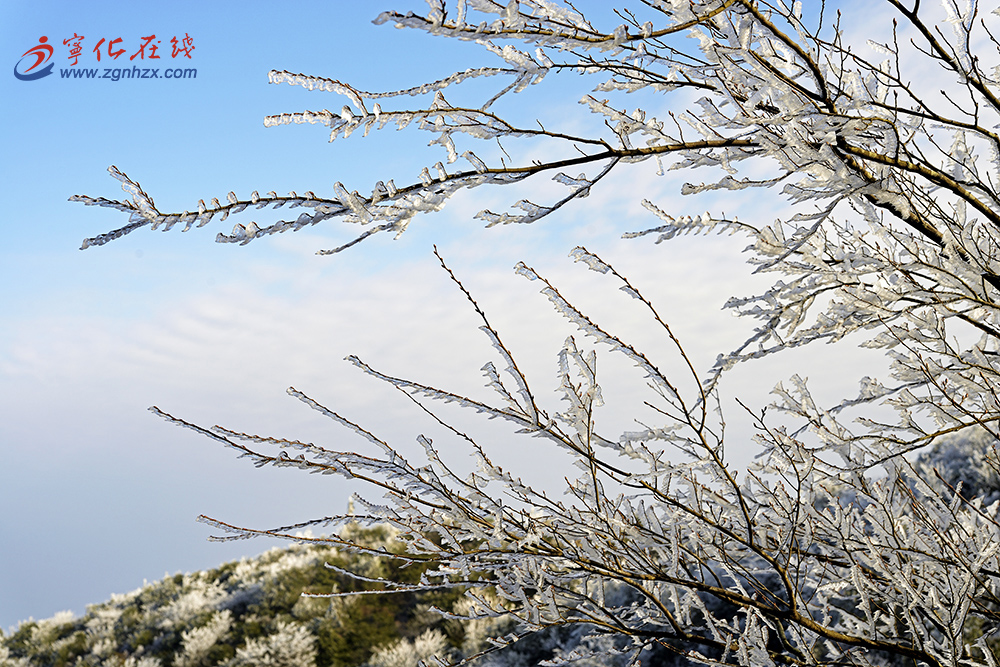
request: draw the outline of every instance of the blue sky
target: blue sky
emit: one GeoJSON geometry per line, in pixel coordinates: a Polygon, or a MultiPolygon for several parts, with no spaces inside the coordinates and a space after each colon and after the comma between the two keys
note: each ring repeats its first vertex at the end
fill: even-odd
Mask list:
{"type": "MultiPolygon", "coordinates": [[[[332,95],[266,83],[270,68],[336,77],[369,90],[395,89],[433,80],[492,58],[477,47],[370,23],[381,8],[418,9],[420,3],[240,3],[238,12],[219,3],[11,2],[0,3],[0,51],[8,73],[0,76],[0,197],[0,281],[0,412],[0,629],[67,609],[74,611],[173,572],[200,569],[275,546],[267,542],[208,543],[197,513],[263,528],[343,511],[354,485],[286,470],[257,470],[209,441],[161,422],[145,410],[152,404],[190,421],[347,447],[357,444],[284,393],[291,384],[402,444],[429,426],[397,394],[360,375],[341,359],[352,352],[386,371],[469,392],[483,391],[478,368],[492,356],[473,315],[437,266],[430,249],[436,243],[531,370],[550,378],[565,328],[533,286],[513,275],[512,265],[524,259],[643,343],[643,319],[598,277],[571,265],[565,254],[580,242],[622,265],[668,312],[702,367],[747,336],[750,325],[718,311],[727,298],[765,285],[741,265],[739,238],[681,239],[666,245],[620,240],[621,233],[657,224],[638,204],[645,195],[684,214],[750,208],[753,200],[680,199],[681,175],[657,178],[650,164],[613,179],[586,200],[533,227],[485,229],[471,217],[484,206],[499,212],[522,195],[478,190],[459,197],[441,215],[420,216],[400,240],[375,239],[332,259],[312,254],[350,239],[351,231],[332,226],[264,239],[243,247],[213,243],[216,232],[231,230],[232,219],[183,234],[140,231],[103,247],[79,251],[81,240],[124,225],[124,215],[67,201],[73,193],[119,198],[124,195],[105,170],[113,164],[141,183],[162,210],[196,209],[198,200],[259,190],[331,192],[334,181],[363,191],[379,179],[406,182],[444,156],[421,133],[390,131],[328,144],[326,129],[316,126],[263,127],[265,115],[343,105],[332,95]],[[100,67],[90,49],[101,38],[121,37],[129,55],[152,32],[162,39],[160,57],[170,60],[170,36],[191,35],[196,80],[16,79],[10,70],[43,34],[56,46],[56,70],[68,66],[62,39],[83,34],[81,66],[100,67]]],[[[525,94],[509,112],[556,122],[588,122],[577,101],[590,87],[574,76],[525,94]]],[[[487,431],[513,463],[531,461],[527,474],[558,485],[562,463],[534,445],[487,431]]],[[[774,380],[817,361],[803,353],[763,372],[734,372],[733,394],[753,392],[759,405],[774,380]]],[[[628,427],[629,370],[612,365],[607,381],[624,396],[608,419],[628,427]]],[[[736,424],[733,437],[746,443],[751,429],[736,424]]],[[[528,191],[543,199],[552,186],[532,185],[528,191]]],[[[831,396],[855,384],[830,383],[831,396]]],[[[471,86],[469,100],[481,99],[482,87],[471,86]]],[[[745,443],[735,456],[753,455],[745,443]]]]}

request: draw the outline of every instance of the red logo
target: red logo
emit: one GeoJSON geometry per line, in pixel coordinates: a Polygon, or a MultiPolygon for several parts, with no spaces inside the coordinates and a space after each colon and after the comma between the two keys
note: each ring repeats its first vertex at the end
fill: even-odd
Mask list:
{"type": "Polygon", "coordinates": [[[14,74],[16,78],[26,81],[39,79],[52,73],[53,63],[49,64],[41,69],[37,69],[44,63],[51,59],[54,51],[53,47],[47,43],[49,37],[43,36],[39,38],[39,43],[25,52],[14,68],[14,74]],[[24,66],[27,60],[27,67],[24,66]]]}

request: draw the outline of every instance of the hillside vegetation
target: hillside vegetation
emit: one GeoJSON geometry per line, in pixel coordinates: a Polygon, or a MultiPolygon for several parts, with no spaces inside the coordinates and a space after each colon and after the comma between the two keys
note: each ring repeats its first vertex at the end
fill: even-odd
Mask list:
{"type": "MultiPolygon", "coordinates": [[[[421,573],[417,568],[400,569],[400,562],[387,558],[347,554],[328,547],[296,545],[288,548],[275,548],[254,559],[244,559],[207,571],[175,575],[90,607],[80,618],[66,611],[46,620],[21,622],[14,632],[0,638],[0,667],[46,666],[125,665],[132,667],[192,667],[270,665],[351,667],[367,663],[381,665],[406,664],[412,656],[453,655],[480,650],[482,639],[429,609],[433,606],[451,611],[463,594],[454,588],[428,592],[325,598],[305,598],[300,594],[346,592],[375,588],[326,566],[348,569],[369,577],[416,581],[421,573]]],[[[363,531],[374,546],[390,546],[387,529],[363,531]]],[[[504,630],[495,622],[481,630],[504,630]]]]}
{"type": "MultiPolygon", "coordinates": [[[[337,571],[342,568],[367,577],[417,582],[422,570],[390,558],[345,553],[331,547],[295,545],[270,550],[257,558],[230,562],[216,569],[168,577],[90,607],[80,618],[66,611],[47,619],[22,621],[14,631],[0,637],[0,667],[83,667],[105,665],[120,667],[349,667],[402,667],[435,655],[450,661],[472,656],[491,647],[490,638],[505,636],[516,629],[509,620],[492,618],[461,622],[447,619],[432,608],[462,614],[468,609],[460,589],[327,598],[304,597],[302,593],[322,594],[369,590],[377,587],[337,571]]],[[[483,665],[528,666],[575,648],[581,628],[566,628],[530,638],[480,661],[483,665]]],[[[387,528],[364,530],[353,528],[354,537],[362,536],[373,548],[400,549],[387,528]]]]}

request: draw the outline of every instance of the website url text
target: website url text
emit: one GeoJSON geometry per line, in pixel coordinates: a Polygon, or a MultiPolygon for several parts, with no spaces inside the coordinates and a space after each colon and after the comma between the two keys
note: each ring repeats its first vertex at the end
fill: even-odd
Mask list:
{"type": "Polygon", "coordinates": [[[197,68],[169,68],[165,69],[153,68],[141,68],[135,65],[131,68],[84,68],[60,69],[60,78],[109,79],[113,81],[118,81],[124,79],[154,79],[159,78],[192,79],[197,77],[197,68]]]}

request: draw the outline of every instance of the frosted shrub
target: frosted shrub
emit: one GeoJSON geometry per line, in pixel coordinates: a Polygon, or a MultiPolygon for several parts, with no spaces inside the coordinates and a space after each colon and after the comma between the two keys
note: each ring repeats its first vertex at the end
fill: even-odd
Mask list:
{"type": "Polygon", "coordinates": [[[130,655],[116,662],[122,667],[162,667],[160,660],[152,656],[138,656],[130,655]]]}
{"type": "Polygon", "coordinates": [[[210,649],[225,636],[229,630],[232,620],[232,614],[228,609],[213,614],[205,625],[187,630],[182,633],[182,651],[175,661],[175,667],[200,667],[204,664],[210,649]]]}
{"type": "Polygon", "coordinates": [[[5,645],[0,644],[0,667],[28,667],[30,661],[25,657],[12,657],[9,650],[5,645]]]}
{"type": "Polygon", "coordinates": [[[315,667],[315,639],[305,627],[292,623],[279,621],[276,632],[265,637],[249,640],[244,646],[237,649],[235,658],[227,663],[227,667],[315,667]]]}
{"type": "Polygon", "coordinates": [[[206,581],[200,578],[186,579],[187,589],[175,600],[170,603],[163,611],[163,617],[161,621],[164,627],[171,628],[179,622],[200,612],[215,610],[228,596],[228,592],[216,582],[206,581]]]}
{"type": "Polygon", "coordinates": [[[448,643],[444,634],[437,630],[429,630],[412,640],[402,639],[395,643],[388,646],[376,649],[367,663],[367,667],[414,667],[420,661],[428,661],[435,656],[443,657],[447,654],[448,643]]]}

